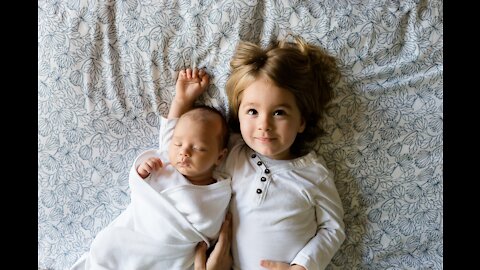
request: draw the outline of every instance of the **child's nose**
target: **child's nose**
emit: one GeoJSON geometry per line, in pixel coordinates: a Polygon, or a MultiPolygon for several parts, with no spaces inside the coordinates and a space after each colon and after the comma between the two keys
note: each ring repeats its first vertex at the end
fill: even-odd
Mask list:
{"type": "Polygon", "coordinates": [[[270,117],[266,116],[263,116],[258,118],[258,129],[260,130],[267,131],[271,130],[271,121],[270,117]]]}

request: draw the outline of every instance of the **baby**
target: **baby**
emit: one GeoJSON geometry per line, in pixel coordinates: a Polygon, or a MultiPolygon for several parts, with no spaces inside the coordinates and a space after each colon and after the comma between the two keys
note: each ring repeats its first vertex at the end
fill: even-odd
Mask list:
{"type": "MultiPolygon", "coordinates": [[[[226,121],[221,113],[212,107],[200,106],[189,110],[183,114],[176,125],[168,122],[164,117],[161,121],[159,140],[160,149],[154,149],[143,152],[135,160],[130,172],[129,183],[131,191],[131,202],[126,210],[96,236],[92,244],[89,252],[84,254],[70,269],[193,269],[195,247],[202,241],[209,245],[217,239],[231,196],[230,177],[214,170],[227,154],[228,130],[226,121]]],[[[176,87],[186,89],[204,87],[209,75],[196,70],[195,77],[189,76],[184,72],[180,72],[176,87]]],[[[176,109],[173,104],[171,109],[176,109]]]]}

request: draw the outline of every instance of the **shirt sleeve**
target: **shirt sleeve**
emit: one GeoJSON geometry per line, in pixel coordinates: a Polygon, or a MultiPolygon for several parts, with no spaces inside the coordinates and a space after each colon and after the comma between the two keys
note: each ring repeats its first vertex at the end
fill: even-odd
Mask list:
{"type": "Polygon", "coordinates": [[[336,253],[345,239],[344,224],[343,219],[344,213],[341,201],[334,183],[331,172],[328,172],[327,177],[320,182],[319,187],[316,191],[312,191],[312,198],[315,205],[315,209],[317,225],[317,233],[297,255],[291,263],[303,266],[308,270],[323,270],[330,262],[335,253],[336,253]]]}
{"type": "Polygon", "coordinates": [[[171,142],[173,135],[174,128],[178,121],[178,118],[172,119],[168,119],[162,116],[160,120],[159,141],[159,148],[160,152],[168,152],[169,143],[171,142]]]}
{"type": "Polygon", "coordinates": [[[234,147],[243,143],[243,138],[242,140],[241,134],[237,133],[231,133],[229,139],[228,145],[228,149],[232,149],[234,147]]]}

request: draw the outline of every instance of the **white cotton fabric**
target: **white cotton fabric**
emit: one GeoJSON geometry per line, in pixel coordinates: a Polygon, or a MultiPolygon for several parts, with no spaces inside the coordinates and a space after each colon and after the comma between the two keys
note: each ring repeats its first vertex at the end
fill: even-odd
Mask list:
{"type": "MultiPolygon", "coordinates": [[[[166,160],[166,154],[157,150],[148,150],[137,157],[130,171],[129,182],[131,193],[131,202],[125,211],[104,229],[98,233],[93,242],[88,253],[84,254],[70,269],[74,270],[87,269],[134,270],[145,269],[193,269],[194,252],[196,245],[203,240],[209,245],[217,238],[227,210],[231,194],[231,179],[226,175],[215,171],[214,178],[218,181],[214,184],[203,186],[193,185],[171,165],[166,160]],[[161,157],[164,162],[164,168],[143,180],[135,170],[142,161],[151,156],[161,157]]],[[[173,130],[162,125],[160,139],[171,136],[164,133],[173,130]]],[[[166,149],[163,144],[160,149],[166,149]]]]}

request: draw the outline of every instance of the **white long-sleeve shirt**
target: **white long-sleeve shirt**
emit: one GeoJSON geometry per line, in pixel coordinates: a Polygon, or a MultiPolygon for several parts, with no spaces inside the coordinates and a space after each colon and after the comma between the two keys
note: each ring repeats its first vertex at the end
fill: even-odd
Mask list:
{"type": "Polygon", "coordinates": [[[273,160],[257,154],[245,144],[239,135],[232,137],[233,143],[222,169],[232,176],[232,197],[230,205],[233,228],[232,251],[234,262],[233,268],[246,270],[265,269],[260,266],[260,260],[265,259],[300,265],[309,270],[325,269],[335,253],[340,247],[345,238],[343,218],[344,214],[342,204],[335,186],[331,172],[326,168],[324,160],[313,151],[306,155],[292,160],[273,160]]]}
{"type": "MultiPolygon", "coordinates": [[[[262,156],[255,152],[246,145],[239,134],[231,135],[229,151],[227,158],[217,169],[224,171],[232,176],[232,196],[230,207],[232,214],[232,254],[234,261],[233,270],[264,270],[260,265],[260,260],[265,259],[300,265],[309,270],[324,270],[345,239],[342,204],[334,183],[332,173],[326,168],[324,160],[313,151],[306,155],[292,160],[273,160],[262,156]]],[[[178,119],[171,119],[167,121],[170,127],[174,126],[178,119]]]]}

